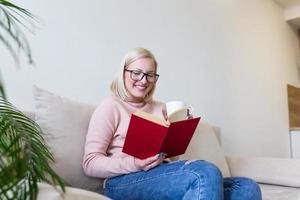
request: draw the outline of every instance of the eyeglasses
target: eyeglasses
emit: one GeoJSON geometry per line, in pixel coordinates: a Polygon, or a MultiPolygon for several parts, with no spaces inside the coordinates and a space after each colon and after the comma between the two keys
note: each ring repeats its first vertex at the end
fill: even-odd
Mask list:
{"type": "Polygon", "coordinates": [[[145,76],[147,81],[150,83],[152,83],[156,82],[159,76],[159,74],[153,73],[145,73],[141,71],[137,70],[132,70],[124,69],[124,71],[129,72],[130,72],[130,76],[132,80],[137,81],[141,81],[144,77],[145,76]]]}

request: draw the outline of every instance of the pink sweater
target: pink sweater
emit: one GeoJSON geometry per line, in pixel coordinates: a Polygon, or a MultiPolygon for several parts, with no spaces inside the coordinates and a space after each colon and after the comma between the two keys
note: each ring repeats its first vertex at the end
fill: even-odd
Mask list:
{"type": "Polygon", "coordinates": [[[107,178],[138,171],[140,171],[135,164],[133,157],[122,152],[122,150],[131,114],[137,110],[142,110],[146,112],[151,113],[163,118],[163,110],[165,110],[165,104],[155,101],[150,102],[146,104],[144,103],[133,103],[125,102],[118,97],[112,95],[112,97],[105,99],[96,109],[91,118],[86,138],[85,151],[83,161],[83,167],[84,171],[88,176],[104,178],[107,178]]]}

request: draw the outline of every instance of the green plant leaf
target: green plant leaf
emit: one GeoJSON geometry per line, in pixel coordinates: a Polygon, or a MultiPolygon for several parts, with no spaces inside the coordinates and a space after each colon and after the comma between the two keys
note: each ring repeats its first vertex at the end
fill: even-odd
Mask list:
{"type": "Polygon", "coordinates": [[[0,36],[2,37],[2,41],[7,47],[9,43],[9,48],[8,48],[12,55],[17,65],[19,64],[19,59],[18,54],[19,50],[25,54],[29,62],[33,63],[32,59],[32,55],[28,40],[27,39],[20,26],[32,32],[33,26],[32,20],[34,19],[34,16],[24,9],[17,6],[11,6],[14,5],[6,1],[0,0],[0,36]],[[6,2],[2,4],[1,2],[6,2]]]}
{"type": "Polygon", "coordinates": [[[37,182],[42,181],[55,185],[58,184],[64,192],[64,182],[55,172],[48,163],[53,162],[53,157],[46,144],[41,134],[43,132],[38,125],[18,110],[10,103],[6,99],[0,98],[0,164],[0,199],[6,200],[21,199],[36,199],[38,190],[37,182]]]}
{"type": "MultiPolygon", "coordinates": [[[[32,52],[28,41],[26,36],[21,29],[25,29],[33,34],[34,25],[33,21],[34,22],[36,18],[35,16],[25,9],[21,7],[16,5],[10,1],[6,0],[0,0],[0,41],[9,52],[15,62],[15,63],[18,68],[20,61],[20,53],[24,54],[30,64],[33,64],[32,52]]],[[[5,91],[2,79],[0,76],[0,96],[6,99],[5,91]]]]}

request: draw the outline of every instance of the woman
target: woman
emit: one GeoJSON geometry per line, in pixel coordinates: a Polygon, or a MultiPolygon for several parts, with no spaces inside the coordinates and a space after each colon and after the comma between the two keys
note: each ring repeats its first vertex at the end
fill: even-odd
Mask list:
{"type": "Polygon", "coordinates": [[[157,63],[155,58],[151,52],[143,48],[135,48],[126,54],[122,63],[119,77],[112,82],[111,87],[113,95],[105,100],[97,108],[92,116],[87,134],[83,164],[84,171],[88,176],[105,178],[104,189],[104,194],[113,199],[136,199],[140,200],[147,199],[225,199],[254,200],[261,199],[261,193],[257,184],[250,179],[238,177],[234,178],[222,178],[222,174],[216,166],[206,161],[171,161],[164,158],[161,154],[142,160],[123,153],[122,150],[131,114],[137,110],[141,110],[161,117],[165,117],[165,106],[162,102],[154,101],[152,98],[159,75],[157,73],[157,63]]]}

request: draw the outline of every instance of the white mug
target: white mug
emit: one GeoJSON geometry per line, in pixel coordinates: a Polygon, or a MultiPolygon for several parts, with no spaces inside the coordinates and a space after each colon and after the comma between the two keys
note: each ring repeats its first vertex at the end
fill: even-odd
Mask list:
{"type": "Polygon", "coordinates": [[[192,110],[193,110],[191,106],[187,106],[186,103],[185,103],[182,101],[169,101],[171,102],[167,102],[166,105],[167,112],[168,116],[172,113],[183,108],[187,108],[188,114],[187,112],[187,116],[188,116],[192,114],[192,110]]]}

